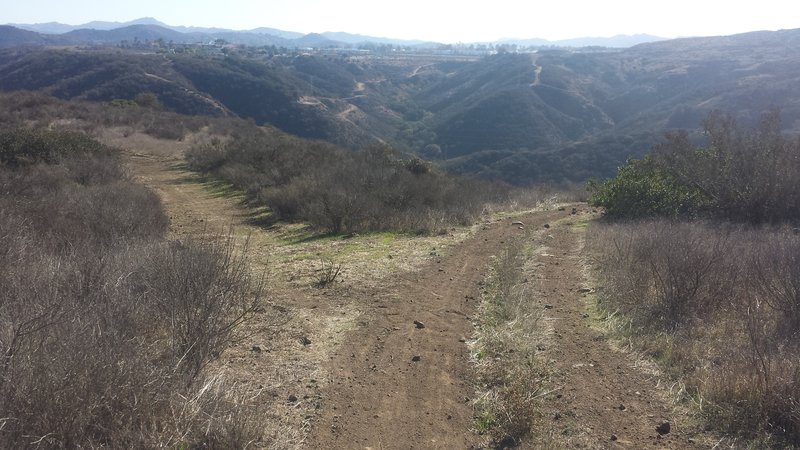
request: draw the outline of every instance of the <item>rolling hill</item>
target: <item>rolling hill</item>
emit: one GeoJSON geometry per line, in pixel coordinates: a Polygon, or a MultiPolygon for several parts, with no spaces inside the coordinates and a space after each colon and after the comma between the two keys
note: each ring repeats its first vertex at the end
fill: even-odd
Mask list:
{"type": "MultiPolygon", "coordinates": [[[[0,52],[0,90],[32,89],[46,91],[59,97],[106,101],[118,98],[129,99],[142,92],[154,92],[166,108],[186,114],[233,114],[276,126],[299,136],[323,139],[354,148],[385,141],[401,149],[441,160],[451,170],[521,183],[540,181],[580,181],[589,176],[608,177],[627,157],[643,155],[665,130],[679,128],[698,130],[704,117],[715,108],[731,111],[744,123],[754,123],[765,110],[781,108],[786,131],[800,131],[800,29],[720,37],[681,39],[641,44],[628,49],[544,49],[530,53],[502,53],[482,58],[453,58],[422,53],[372,57],[297,53],[273,54],[243,49],[223,53],[180,54],[96,49],[51,50],[40,48],[17,49],[0,52]]],[[[152,39],[174,40],[177,32],[154,25],[135,25],[103,33],[115,33],[116,40],[142,34],[152,39]]],[[[37,39],[35,34],[20,33],[0,27],[21,43],[37,39]]],[[[303,37],[311,44],[328,40],[326,34],[303,37]]]]}

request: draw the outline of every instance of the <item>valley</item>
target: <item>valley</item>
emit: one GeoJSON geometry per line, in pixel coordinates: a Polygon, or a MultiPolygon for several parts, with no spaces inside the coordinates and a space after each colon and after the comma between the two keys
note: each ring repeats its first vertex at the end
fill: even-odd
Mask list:
{"type": "Polygon", "coordinates": [[[224,53],[175,54],[168,46],[147,51],[128,49],[72,49],[67,59],[60,51],[32,48],[0,52],[0,90],[27,89],[46,91],[60,98],[105,101],[131,98],[138,92],[152,92],[164,108],[184,114],[235,115],[273,126],[302,137],[327,140],[352,149],[384,141],[403,151],[435,159],[450,171],[520,184],[581,182],[589,177],[608,178],[626,158],[643,156],[669,129],[687,129],[698,138],[701,119],[712,110],[736,110],[739,121],[751,125],[767,109],[781,108],[786,131],[795,132],[800,121],[800,94],[795,90],[798,56],[789,43],[798,38],[796,29],[777,32],[760,32],[727,37],[681,39],[643,44],[627,49],[544,49],[470,57],[415,51],[392,51],[366,54],[311,52],[249,47],[219,47],[224,53]]]}

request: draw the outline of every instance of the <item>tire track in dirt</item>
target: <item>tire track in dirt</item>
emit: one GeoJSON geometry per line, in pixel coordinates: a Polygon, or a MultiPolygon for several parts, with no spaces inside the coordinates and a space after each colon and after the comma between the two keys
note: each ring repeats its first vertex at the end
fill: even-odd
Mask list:
{"type": "Polygon", "coordinates": [[[537,268],[532,283],[535,297],[545,311],[545,320],[550,323],[549,341],[541,356],[549,361],[552,378],[550,382],[552,394],[543,399],[540,412],[543,419],[537,430],[537,442],[553,442],[555,448],[628,449],[656,448],[663,449],[710,448],[714,442],[689,419],[684,408],[674,405],[669,396],[669,382],[652,363],[635,354],[616,349],[599,321],[591,317],[592,304],[591,277],[586,265],[587,256],[584,249],[586,211],[581,211],[576,215],[558,222],[539,239],[535,262],[537,268]],[[665,421],[670,421],[670,432],[661,436],[655,429],[665,421]]]}
{"type": "MultiPolygon", "coordinates": [[[[363,326],[351,332],[346,341],[332,357],[328,373],[335,374],[323,396],[323,406],[308,448],[365,449],[464,449],[476,446],[479,438],[470,431],[473,424],[473,410],[470,402],[474,389],[466,339],[473,334],[472,318],[479,301],[479,283],[483,280],[492,257],[523,231],[504,220],[490,224],[470,238],[417,272],[405,274],[393,285],[372,294],[370,311],[364,315],[363,326]],[[413,321],[423,322],[425,328],[418,328],[413,321]]],[[[564,213],[550,211],[531,213],[521,218],[532,227],[540,226],[564,213]]]]}
{"type": "MultiPolygon", "coordinates": [[[[479,284],[485,277],[490,260],[518,238],[532,239],[507,219],[485,225],[481,230],[416,271],[404,272],[381,288],[356,287],[317,294],[284,292],[280,303],[309,309],[285,324],[282,337],[264,337],[271,360],[262,360],[246,345],[226,353],[228,369],[244,383],[264,384],[276,399],[273,416],[288,436],[274,448],[387,449],[413,448],[470,449],[480,444],[480,437],[472,433],[473,412],[470,400],[474,395],[473,374],[465,341],[473,334],[473,318],[479,301],[479,284]],[[340,344],[325,347],[318,355],[303,355],[308,349],[295,350],[297,337],[309,334],[307,321],[342,315],[343,311],[319,301],[324,294],[364,312],[340,344]],[[318,374],[321,388],[298,388],[303,375],[318,374]],[[308,401],[292,404],[285,402],[287,388],[308,401]],[[310,422],[313,431],[307,441],[304,434],[310,422]],[[414,320],[424,323],[425,328],[416,328],[414,320]],[[276,367],[276,360],[293,364],[276,367]]],[[[577,219],[559,211],[542,211],[515,218],[526,222],[527,228],[541,230],[545,222],[552,225],[548,231],[535,233],[537,269],[531,282],[535,301],[541,302],[551,327],[551,340],[541,354],[552,365],[552,395],[543,398],[532,449],[544,441],[557,448],[710,448],[712,439],[692,426],[680,409],[673,407],[668,397],[665,378],[634,355],[614,349],[607,336],[591,318],[586,318],[587,303],[579,289],[587,284],[582,231],[569,222],[577,219]],[[654,426],[669,418],[673,430],[659,439],[654,426]]],[[[249,211],[233,199],[211,195],[201,186],[184,178],[190,175],[176,166],[182,162],[177,151],[129,147],[125,156],[137,177],[160,194],[171,216],[171,235],[204,235],[233,224],[263,234],[262,230],[247,224],[249,211]]],[[[265,259],[270,250],[266,238],[257,259],[265,259]]],[[[331,337],[323,333],[311,336],[320,345],[331,337]]]]}

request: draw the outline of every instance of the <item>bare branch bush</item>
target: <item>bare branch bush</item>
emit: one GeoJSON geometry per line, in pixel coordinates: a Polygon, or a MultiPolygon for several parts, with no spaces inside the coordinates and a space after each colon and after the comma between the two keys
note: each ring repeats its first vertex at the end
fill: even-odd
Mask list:
{"type": "Polygon", "coordinates": [[[233,253],[233,241],[220,244],[193,242],[173,243],[165,239],[167,221],[158,197],[123,177],[116,158],[108,157],[89,163],[105,176],[89,177],[67,158],[51,163],[26,163],[18,167],[0,165],[0,448],[145,448],[214,446],[218,448],[243,448],[247,442],[260,440],[260,431],[235,411],[253,411],[258,400],[231,394],[235,389],[221,379],[210,379],[201,369],[222,352],[234,337],[233,330],[249,315],[263,293],[257,280],[250,280],[244,253],[233,253]]]}
{"type": "Polygon", "coordinates": [[[726,430],[768,445],[800,444],[800,334],[798,319],[798,270],[800,259],[800,238],[786,228],[749,228],[718,223],[676,223],[665,220],[623,224],[598,224],[590,228],[589,240],[606,286],[601,301],[605,310],[621,312],[631,320],[632,327],[626,331],[631,341],[655,354],[671,374],[682,379],[711,421],[726,430]]]}
{"type": "Polygon", "coordinates": [[[316,284],[318,288],[324,288],[335,282],[341,271],[341,264],[337,264],[332,260],[328,258],[321,259],[321,267],[318,273],[318,280],[316,284]]]}

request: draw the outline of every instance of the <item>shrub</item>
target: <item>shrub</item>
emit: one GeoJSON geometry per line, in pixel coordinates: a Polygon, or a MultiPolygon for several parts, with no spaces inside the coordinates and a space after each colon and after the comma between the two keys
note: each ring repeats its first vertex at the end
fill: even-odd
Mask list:
{"type": "Polygon", "coordinates": [[[197,376],[205,365],[221,353],[229,344],[234,329],[252,314],[258,305],[261,294],[260,284],[254,285],[250,280],[245,248],[243,252],[234,253],[234,240],[230,239],[224,245],[188,240],[180,244],[170,245],[143,264],[135,281],[135,289],[141,293],[144,302],[153,306],[158,317],[163,320],[162,326],[169,331],[169,344],[173,356],[192,378],[197,376]]]}
{"type": "Polygon", "coordinates": [[[604,182],[590,181],[587,186],[591,196],[590,203],[594,206],[603,207],[607,216],[614,218],[640,218],[654,215],[671,218],[696,216],[701,212],[708,201],[699,191],[681,183],[657,165],[650,157],[639,160],[630,160],[620,169],[615,177],[604,182]]]}
{"type": "Polygon", "coordinates": [[[169,242],[164,239],[167,221],[157,195],[125,178],[117,160],[105,147],[73,134],[19,130],[2,135],[23,138],[3,141],[2,154],[13,155],[15,163],[0,165],[0,448],[96,448],[100,447],[145,448],[218,446],[235,449],[260,438],[260,432],[240,411],[255,411],[253,401],[243,401],[220,380],[206,375],[201,368],[220,354],[235,337],[234,330],[251,312],[261,296],[260,284],[251,281],[244,253],[233,253],[233,243],[169,242]],[[17,143],[33,142],[32,147],[17,143]]]}
{"type": "Polygon", "coordinates": [[[602,183],[592,182],[589,186],[591,193],[590,204],[604,207],[609,217],[622,218],[655,216],[666,217],[694,217],[698,215],[742,222],[758,223],[800,220],[800,194],[796,188],[796,181],[800,175],[800,140],[791,141],[781,136],[780,115],[776,112],[765,115],[757,128],[750,130],[739,128],[730,116],[717,112],[711,114],[705,122],[705,131],[708,141],[706,147],[695,147],[685,133],[669,133],[665,142],[655,147],[651,155],[641,160],[632,160],[620,169],[617,176],[602,183]]]}
{"type": "Polygon", "coordinates": [[[276,219],[306,221],[316,228],[333,233],[387,229],[435,232],[456,224],[470,224],[483,210],[487,202],[496,201],[506,194],[506,190],[475,180],[448,176],[416,158],[407,159],[387,146],[376,146],[357,152],[344,151],[329,144],[304,141],[284,135],[274,130],[240,130],[226,142],[217,141],[192,148],[185,154],[191,168],[221,177],[246,192],[250,200],[269,207],[276,219]]]}
{"type": "Polygon", "coordinates": [[[74,132],[60,132],[20,128],[9,130],[0,130],[0,164],[16,167],[23,165],[41,162],[48,163],[56,163],[67,157],[78,157],[83,156],[106,155],[110,153],[110,149],[82,133],[74,132]]]}
{"type": "Polygon", "coordinates": [[[800,237],[785,229],[748,229],[728,224],[655,222],[596,224],[590,228],[589,239],[605,284],[601,300],[604,310],[629,318],[630,324],[625,333],[634,345],[652,352],[670,373],[684,383],[690,396],[701,404],[709,422],[727,432],[760,442],[761,446],[773,445],[777,447],[800,444],[800,331],[797,313],[799,304],[797,267],[800,260],[800,237]]]}

